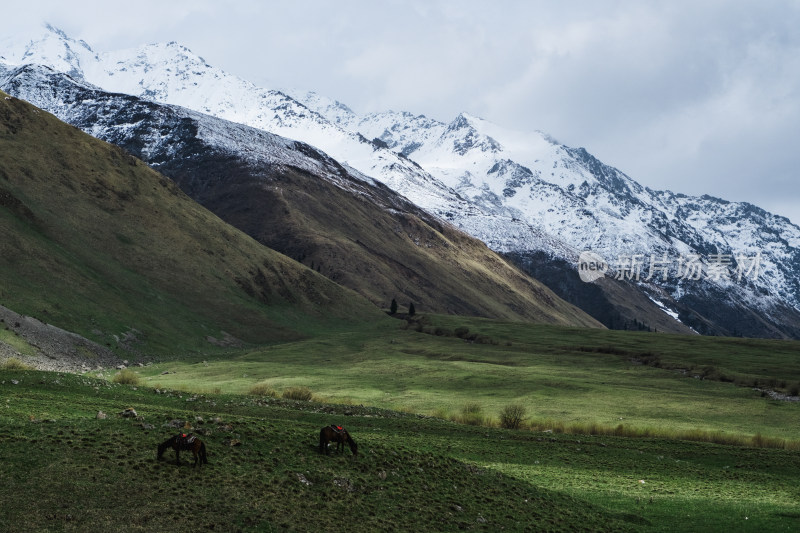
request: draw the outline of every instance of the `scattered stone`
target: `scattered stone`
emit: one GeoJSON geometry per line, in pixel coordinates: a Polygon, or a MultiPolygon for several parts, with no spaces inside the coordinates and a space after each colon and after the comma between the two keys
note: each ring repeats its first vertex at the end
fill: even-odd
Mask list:
{"type": "Polygon", "coordinates": [[[186,422],[182,420],[174,419],[168,422],[164,423],[164,427],[179,428],[185,427],[184,426],[186,422]]]}
{"type": "Polygon", "coordinates": [[[122,364],[116,366],[116,369],[121,370],[126,369],[126,365],[122,364]]]}
{"type": "Polygon", "coordinates": [[[240,440],[236,439],[232,439],[228,442],[228,446],[232,447],[239,446],[242,444],[240,440]]]}
{"type": "Polygon", "coordinates": [[[334,485],[347,491],[348,492],[355,492],[355,487],[352,482],[352,481],[346,478],[337,478],[332,481],[334,485]]]}
{"type": "Polygon", "coordinates": [[[460,505],[454,504],[452,506],[451,504],[451,509],[456,512],[463,512],[463,508],[460,505]]]}
{"type": "Polygon", "coordinates": [[[97,416],[96,414],[96,419],[103,420],[107,418],[107,415],[102,411],[98,411],[97,416]]]}
{"type": "Polygon", "coordinates": [[[137,413],[134,408],[130,407],[125,409],[120,413],[120,416],[127,418],[133,417],[134,418],[138,417],[137,413]]]}
{"type": "Polygon", "coordinates": [[[313,484],[301,473],[296,473],[296,475],[299,481],[303,484],[307,486],[311,486],[313,484]]]}
{"type": "Polygon", "coordinates": [[[19,381],[17,380],[13,380],[12,378],[11,383],[15,385],[19,384],[19,381]]]}

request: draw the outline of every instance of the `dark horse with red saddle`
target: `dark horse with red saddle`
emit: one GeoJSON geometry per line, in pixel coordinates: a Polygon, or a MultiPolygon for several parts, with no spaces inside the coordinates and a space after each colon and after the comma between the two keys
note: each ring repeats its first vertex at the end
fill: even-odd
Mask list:
{"type": "Polygon", "coordinates": [[[356,443],[347,431],[341,426],[332,425],[323,427],[320,431],[319,452],[329,455],[328,443],[335,442],[337,451],[344,451],[344,445],[348,444],[354,456],[358,456],[358,448],[356,443]]]}
{"type": "Polygon", "coordinates": [[[185,434],[181,433],[176,435],[165,441],[158,446],[158,450],[157,459],[160,460],[164,452],[170,447],[175,450],[176,460],[176,464],[180,465],[179,451],[192,451],[194,458],[194,462],[193,466],[198,466],[198,460],[201,466],[203,463],[208,464],[205,445],[199,438],[192,434],[185,434]]]}

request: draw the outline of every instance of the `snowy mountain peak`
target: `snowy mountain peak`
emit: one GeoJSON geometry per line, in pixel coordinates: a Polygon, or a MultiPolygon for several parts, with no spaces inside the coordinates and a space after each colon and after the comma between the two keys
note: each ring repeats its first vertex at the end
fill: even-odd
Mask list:
{"type": "Polygon", "coordinates": [[[333,123],[346,128],[350,126],[353,121],[357,120],[357,115],[346,105],[336,100],[326,97],[312,91],[293,91],[289,90],[284,92],[314,111],[318,113],[329,121],[333,123]]]}
{"type": "Polygon", "coordinates": [[[502,150],[502,146],[496,140],[480,131],[481,119],[469,115],[465,113],[461,113],[449,124],[446,132],[439,141],[452,147],[453,152],[463,156],[469,151],[474,150],[479,150],[482,152],[496,153],[502,150]]]}
{"type": "MultiPolygon", "coordinates": [[[[523,254],[542,252],[572,263],[581,250],[593,250],[610,262],[628,257],[668,256],[676,263],[681,257],[760,253],[760,277],[745,281],[703,279],[703,283],[689,283],[682,279],[652,280],[646,285],[649,289],[710,316],[728,308],[728,321],[746,309],[777,325],[769,333],[800,335],[800,227],[751,205],[646,189],[620,171],[601,162],[584,148],[571,148],[536,130],[518,131],[507,129],[465,112],[448,123],[405,112],[383,112],[360,116],[341,102],[310,92],[283,92],[262,88],[210,65],[188,49],[176,43],[149,45],[132,50],[99,54],[50,27],[43,38],[0,48],[0,54],[8,64],[39,63],[112,92],[132,94],[154,102],[173,104],[308,143],[330,155],[341,164],[383,183],[418,205],[484,241],[495,251],[523,254]]],[[[6,85],[16,83],[5,74],[6,85]]],[[[717,330],[730,334],[738,329],[717,330]]]]}
{"type": "Polygon", "coordinates": [[[29,39],[22,39],[12,36],[5,39],[0,44],[0,58],[6,63],[12,65],[19,65],[27,63],[43,64],[49,66],[55,70],[66,73],[75,78],[82,79],[85,68],[97,61],[97,55],[86,42],[73,40],[63,31],[49,24],[43,24],[39,35],[29,39]]]}

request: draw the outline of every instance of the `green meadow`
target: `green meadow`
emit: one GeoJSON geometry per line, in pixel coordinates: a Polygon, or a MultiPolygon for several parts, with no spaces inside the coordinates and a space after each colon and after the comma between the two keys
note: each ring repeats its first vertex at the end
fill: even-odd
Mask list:
{"type": "Polygon", "coordinates": [[[192,529],[222,531],[342,531],[427,531],[796,531],[800,526],[800,439],[798,402],[777,400],[756,388],[791,394],[798,379],[798,342],[697,337],[568,328],[455,317],[426,315],[414,321],[382,319],[353,329],[319,328],[311,338],[229,351],[168,358],[128,370],[77,375],[39,372],[6,362],[0,370],[0,531],[152,531],[192,529]],[[210,465],[192,469],[187,451],[178,467],[170,449],[161,461],[156,460],[156,445],[179,431],[196,432],[207,444],[210,465]],[[319,429],[326,424],[345,425],[359,444],[359,453],[321,455],[317,448],[319,429]],[[518,429],[502,428],[500,412],[511,405],[523,406],[525,416],[518,429]],[[140,418],[121,417],[125,408],[134,408],[140,418]],[[311,401],[294,399],[298,390],[308,392],[311,401]]]}
{"type": "Polygon", "coordinates": [[[289,387],[308,387],[318,401],[372,406],[486,425],[497,425],[499,411],[509,404],[520,404],[526,408],[528,426],[556,431],[632,435],[678,436],[721,441],[743,438],[783,439],[788,447],[800,438],[800,428],[797,424],[799,403],[771,399],[763,390],[791,392],[800,380],[800,342],[714,338],[559,327],[444,316],[425,316],[417,324],[396,320],[343,331],[331,330],[315,338],[188,360],[159,362],[137,370],[146,386],[192,391],[246,394],[258,387],[280,394],[289,387]]]}
{"type": "Polygon", "coordinates": [[[800,459],[796,451],[667,439],[568,434],[471,426],[423,416],[375,408],[242,395],[186,392],[117,384],[84,376],[20,370],[0,370],[0,530],[6,531],[377,531],[796,531],[800,525],[800,459]],[[181,453],[182,465],[177,467],[170,449],[161,461],[156,460],[157,445],[177,431],[195,431],[207,444],[209,464],[193,469],[188,452],[181,453]],[[321,455],[317,448],[319,428],[333,422],[347,427],[359,445],[357,458],[349,452],[321,455]],[[139,419],[120,416],[126,408],[136,409],[139,419]]]}

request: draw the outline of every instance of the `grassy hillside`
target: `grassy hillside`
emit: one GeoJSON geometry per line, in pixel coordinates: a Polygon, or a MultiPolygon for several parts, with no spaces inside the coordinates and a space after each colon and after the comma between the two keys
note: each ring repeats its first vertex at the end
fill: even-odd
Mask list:
{"type": "Polygon", "coordinates": [[[412,301],[417,309],[435,312],[577,326],[601,327],[599,323],[574,306],[565,302],[545,286],[510,264],[480,241],[420,210],[384,187],[353,183],[356,192],[343,189],[326,179],[296,169],[279,166],[254,168],[206,150],[204,157],[171,162],[159,167],[207,207],[224,219],[273,249],[278,250],[363,295],[378,306],[387,308],[394,297],[404,309],[412,301]],[[198,182],[207,183],[203,192],[192,193],[198,182]]]}
{"type": "Polygon", "coordinates": [[[382,309],[395,297],[403,308],[413,302],[418,310],[560,324],[599,327],[599,323],[491,251],[486,245],[422,210],[389,188],[358,175],[309,145],[277,137],[266,132],[170,106],[159,105],[139,98],[89,89],[65,75],[29,66],[17,70],[7,87],[21,92],[76,126],[128,150],[176,182],[183,191],[223,219],[269,247],[295,259],[332,280],[359,293],[382,309]]]}
{"type": "Polygon", "coordinates": [[[224,339],[226,333],[248,342],[266,342],[299,338],[325,322],[383,319],[380,312],[360,297],[235,230],[187,197],[170,181],[120,149],[97,140],[26,103],[2,94],[0,100],[0,259],[0,304],[114,347],[125,346],[142,353],[195,351],[215,348],[205,338],[224,339]]]}
{"type": "Polygon", "coordinates": [[[485,531],[785,531],[800,528],[799,488],[800,462],[796,452],[650,439],[566,435],[472,427],[373,409],[210,394],[191,395],[118,385],[74,375],[0,370],[0,502],[0,529],[7,531],[75,530],[100,531],[212,530],[217,531],[452,531],[466,529],[485,531]],[[172,450],[156,462],[156,445],[178,431],[169,424],[188,425],[207,443],[209,464],[193,470],[182,453],[183,466],[176,467],[172,450]],[[333,423],[345,425],[359,444],[359,458],[347,454],[322,456],[316,450],[319,427],[333,423]],[[123,418],[118,413],[132,406],[142,419],[123,418]]]}

